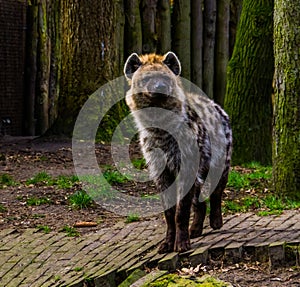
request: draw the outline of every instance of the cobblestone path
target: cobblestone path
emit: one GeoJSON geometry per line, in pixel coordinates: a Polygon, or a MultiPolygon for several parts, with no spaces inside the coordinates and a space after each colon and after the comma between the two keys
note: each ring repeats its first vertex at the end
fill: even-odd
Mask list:
{"type": "Polygon", "coordinates": [[[24,232],[19,232],[13,229],[0,230],[0,286],[4,287],[77,286],[114,286],[134,270],[145,266],[152,267],[158,266],[160,270],[175,270],[182,260],[188,261],[193,265],[204,264],[211,260],[222,260],[231,263],[247,260],[269,261],[272,268],[284,264],[292,265],[299,264],[300,242],[300,211],[285,211],[281,216],[275,216],[259,217],[250,213],[226,216],[222,230],[214,231],[206,225],[203,236],[192,241],[192,250],[183,254],[173,253],[165,255],[157,255],[157,247],[164,237],[165,225],[163,221],[158,219],[127,224],[120,222],[111,228],[106,228],[94,233],[75,238],[69,237],[62,233],[51,232],[47,234],[35,229],[29,229],[24,232]]]}

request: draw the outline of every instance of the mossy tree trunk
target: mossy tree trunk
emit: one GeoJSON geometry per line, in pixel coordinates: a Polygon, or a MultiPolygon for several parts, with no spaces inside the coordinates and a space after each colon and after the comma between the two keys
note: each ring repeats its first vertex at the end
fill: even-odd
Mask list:
{"type": "Polygon", "coordinates": [[[272,84],[274,69],[273,42],[273,0],[258,1],[252,0],[244,0],[241,17],[239,22],[235,47],[228,67],[226,97],[225,100],[225,109],[228,113],[230,117],[233,131],[234,144],[233,153],[233,163],[238,164],[255,161],[267,164],[271,163],[272,145],[271,141],[272,135],[271,129],[272,119],[272,106],[271,102],[272,84]]]}
{"type": "Polygon", "coordinates": [[[103,84],[119,75],[120,69],[115,63],[119,61],[116,57],[115,21],[116,14],[116,2],[105,0],[100,1],[96,0],[83,1],[77,0],[66,0],[62,2],[62,61],[61,84],[61,89],[59,101],[59,116],[54,129],[55,133],[71,134],[78,113],[90,94],[94,92],[103,84]]]}
{"type": "Polygon", "coordinates": [[[300,57],[299,53],[300,41],[300,8],[299,1],[295,0],[291,1],[275,0],[274,19],[274,44],[275,66],[274,87],[275,85],[274,104],[274,127],[273,150],[273,173],[275,190],[280,195],[300,200],[300,73],[299,69],[300,65],[300,57]]]}
{"type": "Polygon", "coordinates": [[[172,47],[173,51],[177,54],[181,62],[182,68],[182,76],[185,78],[190,79],[190,68],[191,64],[190,47],[190,34],[191,28],[190,11],[191,13],[190,6],[190,1],[182,0],[174,0],[174,3],[172,17],[172,47]]]}

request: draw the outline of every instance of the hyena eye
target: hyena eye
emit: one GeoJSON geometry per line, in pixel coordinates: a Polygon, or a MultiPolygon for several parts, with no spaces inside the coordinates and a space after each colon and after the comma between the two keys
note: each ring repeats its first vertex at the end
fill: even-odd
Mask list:
{"type": "Polygon", "coordinates": [[[148,77],[146,77],[142,79],[141,82],[141,83],[143,86],[147,85],[148,81],[149,83],[150,78],[148,77]]]}

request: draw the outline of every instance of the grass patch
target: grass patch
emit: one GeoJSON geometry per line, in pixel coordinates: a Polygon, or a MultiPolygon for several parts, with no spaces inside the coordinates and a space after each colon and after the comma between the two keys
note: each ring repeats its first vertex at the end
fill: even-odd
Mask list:
{"type": "Polygon", "coordinates": [[[137,169],[141,170],[146,168],[146,162],[144,158],[135,158],[137,159],[132,159],[132,161],[131,161],[134,167],[137,169]]]}
{"type": "Polygon", "coordinates": [[[83,270],[83,267],[76,267],[73,269],[75,272],[79,272],[83,270]]]}
{"type": "Polygon", "coordinates": [[[126,219],[125,222],[126,223],[136,222],[140,220],[140,216],[137,214],[129,214],[126,219]]]}
{"type": "Polygon", "coordinates": [[[52,230],[51,229],[49,226],[45,225],[38,225],[37,228],[38,230],[43,232],[47,234],[48,233],[52,230]]]}
{"type": "Polygon", "coordinates": [[[38,173],[30,179],[26,180],[26,184],[29,185],[35,185],[39,184],[48,185],[53,185],[54,181],[51,176],[47,174],[47,173],[43,171],[38,173]]]}
{"type": "Polygon", "coordinates": [[[117,184],[115,183],[121,184],[127,182],[128,182],[129,178],[130,177],[122,174],[118,171],[110,169],[108,169],[103,172],[104,179],[105,178],[109,184],[117,184]]]}
{"type": "Polygon", "coordinates": [[[6,212],[7,210],[7,208],[2,204],[0,204],[0,212],[3,213],[1,212],[6,212]]]}
{"type": "Polygon", "coordinates": [[[34,176],[26,181],[26,185],[37,185],[52,186],[56,186],[59,188],[64,189],[68,189],[72,188],[75,184],[79,183],[79,181],[78,177],[74,175],[70,176],[67,176],[61,175],[56,178],[54,178],[50,175],[43,171],[43,172],[38,173],[34,176]]]}
{"type": "Polygon", "coordinates": [[[233,170],[230,172],[226,192],[227,196],[223,202],[223,211],[226,213],[246,212],[251,211],[255,212],[260,216],[265,216],[273,214],[281,214],[285,210],[300,208],[300,202],[291,200],[286,198],[283,198],[272,193],[271,188],[272,167],[268,166],[266,167],[255,162],[239,167],[233,167],[233,170]]]}
{"type": "Polygon", "coordinates": [[[58,186],[59,188],[64,189],[69,189],[73,187],[76,183],[79,183],[79,181],[78,177],[74,175],[72,176],[66,176],[60,175],[62,176],[57,176],[59,177],[55,180],[54,184],[58,186]]]}
{"type": "Polygon", "coordinates": [[[52,203],[50,199],[45,197],[37,198],[39,197],[30,197],[26,200],[26,204],[29,206],[37,206],[45,204],[50,204],[52,203]]]}
{"type": "Polygon", "coordinates": [[[14,186],[18,184],[14,181],[12,176],[8,174],[4,174],[6,173],[0,175],[0,188],[3,188],[7,186],[14,186]]]}
{"type": "Polygon", "coordinates": [[[69,197],[69,201],[72,207],[78,209],[82,209],[90,207],[93,203],[93,201],[91,197],[84,191],[80,190],[81,191],[78,191],[74,194],[69,197]]]}
{"type": "Polygon", "coordinates": [[[63,232],[65,232],[68,237],[76,237],[80,236],[80,233],[73,227],[68,226],[64,226],[61,230],[63,232]]]}

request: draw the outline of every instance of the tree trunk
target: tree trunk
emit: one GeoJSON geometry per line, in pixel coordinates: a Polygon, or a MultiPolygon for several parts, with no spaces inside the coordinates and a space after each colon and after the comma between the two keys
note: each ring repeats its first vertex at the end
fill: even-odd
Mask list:
{"type": "Polygon", "coordinates": [[[171,50],[171,20],[170,1],[168,0],[158,0],[157,13],[157,32],[158,36],[157,47],[157,53],[161,54],[165,54],[167,52],[171,50]]]}
{"type": "Polygon", "coordinates": [[[215,44],[216,20],[216,0],[204,0],[204,37],[203,60],[203,91],[211,98],[213,98],[214,92],[214,74],[215,44]]]}
{"type": "Polygon", "coordinates": [[[155,53],[156,51],[157,41],[158,37],[156,27],[157,2],[157,0],[142,0],[141,8],[142,22],[142,35],[143,41],[142,52],[143,54],[150,53],[155,53]]]}
{"type": "Polygon", "coordinates": [[[299,2],[295,0],[291,1],[275,0],[274,19],[274,44],[275,66],[275,74],[274,121],[273,154],[273,174],[275,190],[280,195],[295,199],[300,199],[300,74],[299,70],[300,62],[299,54],[300,40],[300,9],[299,2]]]}
{"type": "Polygon", "coordinates": [[[236,36],[237,28],[241,13],[243,0],[230,0],[230,13],[229,32],[229,54],[231,58],[231,56],[233,52],[236,36]]]}
{"type": "Polygon", "coordinates": [[[37,65],[37,54],[38,32],[38,9],[37,5],[28,5],[28,11],[27,16],[28,26],[26,38],[27,38],[26,53],[27,57],[26,58],[25,85],[26,89],[25,96],[25,131],[24,131],[26,135],[35,136],[35,127],[36,123],[35,116],[35,109],[36,87],[37,65]]]}
{"type": "Polygon", "coordinates": [[[273,9],[273,0],[260,1],[248,0],[244,0],[242,12],[238,28],[236,42],[231,60],[228,67],[226,96],[225,101],[225,109],[228,113],[231,119],[234,140],[233,163],[238,164],[257,161],[268,165],[271,161],[271,130],[272,108],[271,102],[272,84],[272,80],[274,69],[274,62],[272,40],[273,42],[273,19],[272,15],[273,9]]]}
{"type": "Polygon", "coordinates": [[[202,85],[203,55],[203,0],[192,0],[191,3],[191,81],[196,85],[202,89],[202,85]]]}
{"type": "Polygon", "coordinates": [[[229,55],[229,27],[230,7],[229,0],[218,0],[217,3],[217,16],[216,35],[215,58],[215,67],[214,90],[214,99],[219,105],[223,106],[226,89],[226,72],[228,63],[229,55]]]}
{"type": "Polygon", "coordinates": [[[182,0],[174,0],[174,3],[172,17],[172,50],[176,53],[178,57],[181,62],[182,70],[182,77],[187,78],[185,79],[190,79],[190,66],[191,62],[190,55],[190,26],[191,28],[190,21],[190,1],[182,0]]]}
{"type": "Polygon", "coordinates": [[[142,30],[140,14],[140,0],[128,0],[124,2],[125,6],[125,44],[125,58],[127,58],[130,54],[134,52],[140,54],[142,53],[142,30]]]}
{"type": "Polygon", "coordinates": [[[74,123],[81,108],[90,94],[94,92],[103,84],[112,79],[120,73],[116,71],[116,66],[115,62],[116,58],[115,37],[115,20],[116,11],[115,2],[104,0],[100,1],[96,0],[83,1],[77,0],[67,0],[61,1],[62,5],[62,62],[61,91],[59,101],[59,117],[54,128],[55,133],[71,134],[73,129],[74,123]]]}
{"type": "Polygon", "coordinates": [[[116,44],[115,48],[116,50],[116,58],[115,65],[116,75],[121,76],[123,75],[124,57],[124,34],[125,22],[124,5],[123,0],[114,0],[115,10],[115,14],[114,18],[118,20],[113,22],[115,22],[115,29],[114,27],[115,32],[115,36],[114,41],[116,44]]]}
{"type": "Polygon", "coordinates": [[[49,28],[48,30],[51,43],[51,60],[50,64],[49,93],[49,126],[51,127],[57,118],[58,114],[58,102],[60,90],[61,63],[61,28],[62,30],[61,23],[61,7],[60,0],[53,0],[48,2],[49,4],[48,14],[49,28]]]}
{"type": "Polygon", "coordinates": [[[38,32],[39,36],[38,47],[37,59],[38,69],[37,83],[38,87],[38,91],[36,99],[36,111],[37,119],[36,134],[44,134],[49,127],[49,88],[50,66],[50,43],[48,34],[47,11],[47,4],[46,0],[41,0],[38,5],[38,32]]]}

